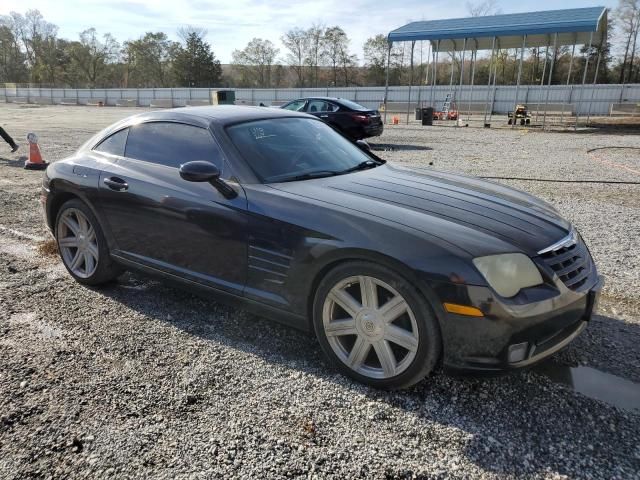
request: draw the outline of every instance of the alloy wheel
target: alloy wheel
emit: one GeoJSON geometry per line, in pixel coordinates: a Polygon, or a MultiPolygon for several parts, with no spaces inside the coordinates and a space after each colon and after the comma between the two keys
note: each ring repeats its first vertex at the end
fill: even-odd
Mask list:
{"type": "Polygon", "coordinates": [[[96,233],[94,228],[84,213],[77,209],[73,208],[69,208],[62,213],[59,219],[58,228],[58,244],[62,258],[65,264],[74,275],[81,278],[89,278],[94,274],[97,268],[99,259],[99,252],[96,233]]]}
{"type": "Polygon", "coordinates": [[[379,279],[369,276],[353,276],[345,279],[336,284],[329,292],[323,306],[323,329],[329,344],[339,359],[352,370],[367,377],[378,379],[386,379],[399,375],[409,367],[416,355],[419,344],[419,334],[415,317],[407,301],[392,287],[379,279]]]}

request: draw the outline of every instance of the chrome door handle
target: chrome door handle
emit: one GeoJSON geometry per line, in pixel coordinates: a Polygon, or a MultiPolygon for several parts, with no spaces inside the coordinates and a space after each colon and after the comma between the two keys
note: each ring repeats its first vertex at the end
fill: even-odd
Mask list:
{"type": "Polygon", "coordinates": [[[112,190],[120,192],[128,190],[128,185],[122,178],[115,177],[104,178],[103,183],[112,190]]]}

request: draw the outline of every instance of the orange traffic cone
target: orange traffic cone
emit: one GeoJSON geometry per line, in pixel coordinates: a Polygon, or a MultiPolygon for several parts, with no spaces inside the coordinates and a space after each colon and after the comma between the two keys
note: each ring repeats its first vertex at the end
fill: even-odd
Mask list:
{"type": "Polygon", "coordinates": [[[43,161],[37,141],[37,137],[34,133],[30,133],[27,135],[27,139],[29,142],[30,149],[29,150],[29,159],[25,163],[24,168],[31,170],[42,170],[47,169],[48,163],[43,161]]]}

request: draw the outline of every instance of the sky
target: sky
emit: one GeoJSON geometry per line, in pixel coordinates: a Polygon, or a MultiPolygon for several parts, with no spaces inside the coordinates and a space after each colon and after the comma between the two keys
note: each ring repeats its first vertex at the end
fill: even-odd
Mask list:
{"type": "MultiPolygon", "coordinates": [[[[100,35],[109,31],[121,43],[126,40],[138,38],[147,31],[163,31],[172,39],[178,40],[177,30],[180,26],[189,25],[206,28],[208,32],[207,41],[211,44],[217,58],[223,63],[230,63],[233,50],[243,48],[254,37],[271,40],[280,50],[280,58],[286,54],[279,39],[285,31],[295,27],[306,28],[315,23],[329,26],[340,25],[351,39],[351,50],[362,60],[362,46],[366,39],[380,33],[386,33],[411,21],[464,17],[468,15],[467,1],[425,0],[388,0],[384,2],[361,0],[320,0],[312,1],[258,0],[210,1],[198,0],[0,0],[0,16],[13,11],[24,13],[29,9],[39,9],[47,21],[58,25],[61,38],[76,39],[82,30],[94,26],[100,35]]],[[[618,0],[522,0],[518,2],[497,0],[496,4],[501,13],[509,13],[595,6],[615,7],[618,0]]]]}

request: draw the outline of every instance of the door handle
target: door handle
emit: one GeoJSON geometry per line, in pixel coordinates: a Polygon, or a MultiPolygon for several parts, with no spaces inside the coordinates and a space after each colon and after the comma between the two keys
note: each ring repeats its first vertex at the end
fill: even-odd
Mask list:
{"type": "Polygon", "coordinates": [[[321,118],[328,118],[328,115],[320,115],[321,118]]]}
{"type": "Polygon", "coordinates": [[[108,177],[103,180],[103,182],[106,186],[115,191],[119,191],[120,192],[128,190],[128,185],[123,179],[116,177],[108,177]]]}

